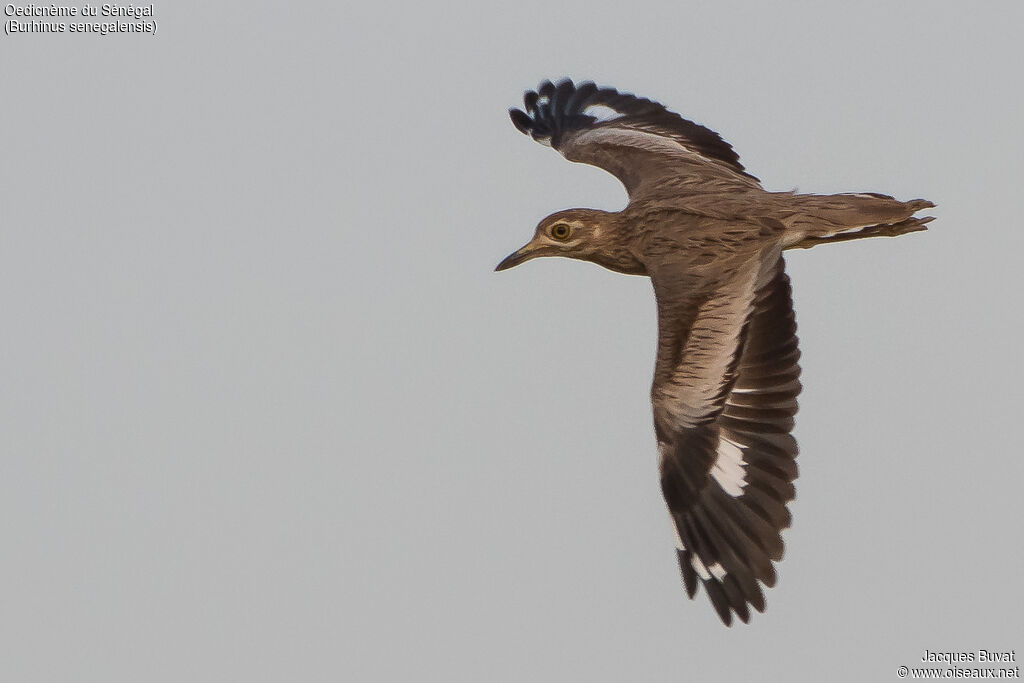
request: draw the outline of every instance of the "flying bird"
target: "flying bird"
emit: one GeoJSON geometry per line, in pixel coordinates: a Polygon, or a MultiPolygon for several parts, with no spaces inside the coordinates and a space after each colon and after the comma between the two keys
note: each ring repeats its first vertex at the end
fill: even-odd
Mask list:
{"type": "Polygon", "coordinates": [[[795,495],[797,445],[792,433],[801,384],[796,326],[783,250],[869,237],[896,236],[922,230],[933,217],[914,217],[915,212],[935,205],[922,199],[903,202],[875,192],[820,195],[767,191],[745,170],[733,148],[712,130],[685,119],[656,102],[589,82],[575,84],[568,79],[524,93],[525,108],[509,110],[515,128],[561,153],[568,160],[597,166],[615,175],[627,189],[629,204],[619,213],[582,208],[559,211],[541,220],[532,239],[497,265],[499,272],[538,257],[559,256],[590,261],[616,272],[650,277],[657,303],[658,341],[651,395],[662,491],[675,531],[682,582],[691,599],[701,584],[722,622],[731,626],[733,614],[746,624],[751,608],[764,612],[763,588],[776,582],[775,564],[784,556],[781,531],[791,524],[788,504],[795,495]]]}

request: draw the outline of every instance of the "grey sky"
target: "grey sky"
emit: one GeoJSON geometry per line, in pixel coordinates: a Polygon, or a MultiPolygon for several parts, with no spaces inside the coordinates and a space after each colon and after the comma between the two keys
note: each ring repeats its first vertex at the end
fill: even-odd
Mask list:
{"type": "Polygon", "coordinates": [[[1021,3],[635,3],[599,1],[451,5],[344,3],[158,3],[156,36],[0,35],[3,143],[0,188],[0,606],[0,679],[7,681],[595,681],[890,680],[928,650],[1024,649],[1020,484],[1024,469],[1016,431],[1021,407],[1019,194],[1024,172],[1019,40],[1021,3]],[[549,212],[573,206],[619,209],[626,198],[615,178],[569,162],[516,132],[505,115],[539,79],[584,77],[652,98],[720,132],[767,188],[816,192],[871,191],[937,202],[928,233],[817,248],[789,256],[803,356],[798,493],[779,583],[751,625],[724,629],[704,597],[692,603],[683,593],[660,491],[648,396],[656,333],[650,283],[577,262],[547,258],[499,275],[490,271],[549,212]]]}

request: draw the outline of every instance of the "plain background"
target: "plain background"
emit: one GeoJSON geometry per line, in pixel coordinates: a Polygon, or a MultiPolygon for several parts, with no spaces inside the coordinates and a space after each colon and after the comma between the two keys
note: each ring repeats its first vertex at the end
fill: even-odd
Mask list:
{"type": "Polygon", "coordinates": [[[1024,158],[1019,34],[1024,4],[1004,3],[625,3],[602,1],[568,3],[158,3],[158,35],[15,35],[0,39],[0,312],[0,679],[7,681],[590,681],[897,680],[896,669],[931,651],[1024,650],[1021,520],[1020,203],[1024,158]],[[505,111],[541,78],[590,78],[653,98],[721,132],[769,190],[870,191],[935,200],[938,219],[928,233],[793,252],[789,257],[803,353],[798,494],[779,583],[751,625],[724,629],[703,595],[692,603],[683,594],[660,490],[648,399],[656,330],[650,283],[577,262],[549,258],[497,275],[492,266],[528,239],[543,215],[572,205],[619,209],[626,197],[614,177],[565,160],[513,130],[505,111]]]}

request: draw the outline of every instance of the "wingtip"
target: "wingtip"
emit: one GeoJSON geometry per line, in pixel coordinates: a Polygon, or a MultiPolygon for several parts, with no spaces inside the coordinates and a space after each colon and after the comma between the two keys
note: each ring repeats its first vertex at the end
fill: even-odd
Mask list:
{"type": "Polygon", "coordinates": [[[516,129],[525,134],[529,134],[532,127],[532,120],[526,113],[519,109],[515,108],[510,108],[508,111],[512,122],[516,129]]]}
{"type": "Polygon", "coordinates": [[[690,556],[689,552],[685,550],[677,549],[677,557],[683,581],[684,588],[687,594],[688,598],[693,599],[697,592],[697,575],[690,562],[690,556]]]}
{"type": "Polygon", "coordinates": [[[729,601],[723,589],[716,580],[703,581],[705,589],[717,614],[725,626],[731,627],[732,623],[732,612],[729,605],[729,601]]]}

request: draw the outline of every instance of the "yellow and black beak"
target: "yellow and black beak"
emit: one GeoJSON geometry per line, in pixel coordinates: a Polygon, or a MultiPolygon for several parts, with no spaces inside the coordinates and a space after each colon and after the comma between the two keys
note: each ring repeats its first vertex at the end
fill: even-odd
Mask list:
{"type": "Polygon", "coordinates": [[[504,259],[496,266],[495,271],[502,271],[514,267],[534,258],[547,255],[558,250],[550,245],[538,245],[531,242],[511,254],[504,259]]]}

